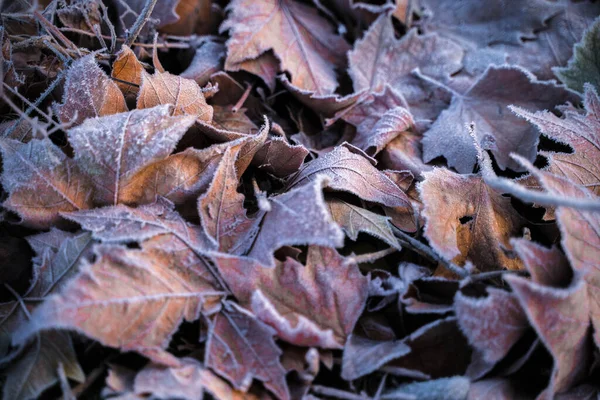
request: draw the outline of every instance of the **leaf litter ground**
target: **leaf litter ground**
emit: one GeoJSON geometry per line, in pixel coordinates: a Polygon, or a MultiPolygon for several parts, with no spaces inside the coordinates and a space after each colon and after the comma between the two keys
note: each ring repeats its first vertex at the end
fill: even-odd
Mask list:
{"type": "Polygon", "coordinates": [[[223,399],[592,399],[600,395],[600,117],[600,3],[586,0],[469,1],[431,0],[362,1],[241,0],[43,0],[0,3],[1,82],[0,347],[2,398],[223,399]]]}

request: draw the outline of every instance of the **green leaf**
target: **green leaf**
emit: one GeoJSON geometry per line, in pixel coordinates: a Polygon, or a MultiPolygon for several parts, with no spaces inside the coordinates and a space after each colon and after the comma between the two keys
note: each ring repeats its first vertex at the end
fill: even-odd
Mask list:
{"type": "Polygon", "coordinates": [[[581,41],[574,46],[574,55],[569,61],[567,67],[555,68],[553,70],[556,76],[571,89],[581,93],[584,91],[584,84],[589,82],[595,87],[597,91],[600,91],[600,17],[598,17],[590,27],[586,30],[581,41]]]}

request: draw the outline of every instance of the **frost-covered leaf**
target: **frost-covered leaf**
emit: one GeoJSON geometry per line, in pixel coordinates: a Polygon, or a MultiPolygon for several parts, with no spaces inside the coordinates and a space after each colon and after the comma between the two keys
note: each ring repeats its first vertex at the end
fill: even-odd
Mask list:
{"type": "Polygon", "coordinates": [[[497,43],[521,44],[522,39],[535,39],[534,33],[544,27],[545,21],[560,12],[562,7],[558,4],[540,0],[535,0],[519,3],[514,3],[509,0],[492,0],[484,7],[476,0],[462,1],[458,7],[452,0],[420,0],[419,4],[425,9],[425,17],[419,23],[420,27],[427,32],[436,32],[460,42],[472,43],[479,47],[497,43]]]}
{"type": "Polygon", "coordinates": [[[235,164],[240,149],[234,150],[228,147],[215,173],[213,180],[208,189],[198,200],[198,211],[204,228],[209,236],[219,244],[219,251],[236,253],[243,252],[249,246],[258,229],[256,221],[247,217],[244,205],[245,196],[237,191],[239,179],[235,164]]]}
{"type": "Polygon", "coordinates": [[[572,109],[565,110],[564,118],[560,118],[547,111],[530,112],[520,108],[514,108],[515,113],[538,127],[541,132],[552,139],[570,146],[574,153],[542,152],[549,160],[548,171],[552,173],[566,178],[577,184],[588,187],[595,195],[600,195],[600,151],[600,100],[596,91],[590,85],[585,89],[584,104],[587,112],[584,114],[572,109]]]}
{"type": "Polygon", "coordinates": [[[538,244],[525,239],[512,239],[511,244],[523,262],[525,266],[531,275],[532,280],[537,283],[544,285],[558,287],[563,287],[567,285],[572,277],[572,272],[568,262],[564,254],[555,246],[549,249],[538,244]]]}
{"type": "Polygon", "coordinates": [[[88,118],[100,117],[128,111],[124,97],[116,83],[112,81],[96,63],[93,55],[89,55],[74,62],[69,71],[67,76],[62,104],[56,106],[59,119],[66,124],[79,125],[88,118]]]}
{"type": "Polygon", "coordinates": [[[226,309],[219,313],[211,325],[206,350],[206,365],[231,382],[235,388],[245,392],[249,389],[253,379],[259,380],[281,400],[289,400],[290,396],[285,377],[286,373],[279,360],[281,352],[273,339],[274,331],[268,326],[256,319],[253,315],[231,302],[226,302],[226,309]]]}
{"type": "Polygon", "coordinates": [[[115,79],[118,86],[126,97],[135,99],[137,97],[142,80],[142,76],[145,72],[144,68],[137,58],[133,51],[128,46],[123,45],[116,58],[112,66],[111,77],[115,79]]]}
{"type": "Polygon", "coordinates": [[[19,214],[26,226],[41,229],[48,228],[60,221],[59,213],[80,210],[90,208],[92,204],[91,197],[92,187],[90,183],[71,159],[67,158],[63,152],[48,139],[39,140],[35,139],[26,144],[10,139],[1,139],[0,144],[3,157],[2,185],[10,195],[3,203],[4,207],[19,214]]]}
{"type": "Polygon", "coordinates": [[[455,311],[460,328],[468,339],[470,344],[482,354],[484,361],[492,365],[503,359],[511,348],[520,338],[529,326],[526,316],[514,294],[495,288],[488,288],[486,298],[474,298],[458,292],[454,300],[455,311]]]}
{"type": "Polygon", "coordinates": [[[94,185],[94,201],[100,205],[117,205],[129,190],[134,190],[137,183],[134,178],[136,173],[149,164],[166,158],[174,149],[176,144],[196,119],[192,116],[170,116],[172,109],[168,106],[159,106],[150,109],[138,110],[100,118],[89,119],[79,126],[68,131],[69,141],[75,152],[74,162],[83,172],[87,174],[94,185]]]}
{"type": "Polygon", "coordinates": [[[393,25],[390,16],[383,13],[371,26],[363,38],[355,43],[355,47],[349,54],[349,71],[355,91],[368,90],[374,93],[384,92],[386,83],[396,90],[404,99],[403,107],[407,108],[417,121],[424,120],[425,123],[431,123],[443,109],[447,107],[451,97],[448,91],[415,76],[413,72],[416,68],[425,76],[446,83],[450,80],[450,76],[461,69],[463,52],[460,46],[449,40],[436,34],[419,35],[416,30],[410,30],[400,41],[395,38],[393,25]]]}
{"type": "Polygon", "coordinates": [[[95,238],[105,242],[120,243],[126,243],[134,241],[142,241],[159,235],[168,234],[172,235],[198,253],[204,253],[214,248],[215,244],[213,240],[207,236],[204,230],[187,222],[175,211],[172,203],[164,199],[159,199],[156,203],[135,208],[131,208],[123,205],[95,209],[82,212],[63,214],[67,218],[78,223],[86,230],[91,231],[95,238]]]}
{"type": "MultiPolygon", "coordinates": [[[[561,243],[572,268],[580,274],[586,282],[590,314],[594,329],[594,337],[596,344],[600,344],[600,213],[588,212],[566,207],[558,207],[556,213],[562,236],[561,243]]],[[[584,187],[575,184],[567,179],[545,172],[532,171],[548,192],[556,196],[600,201],[600,199],[584,187]]]]}
{"type": "Polygon", "coordinates": [[[546,391],[550,398],[555,393],[564,391],[585,377],[591,361],[591,344],[589,338],[589,302],[587,298],[586,286],[583,280],[577,280],[568,289],[557,289],[544,286],[516,276],[504,277],[510,284],[527,315],[530,322],[554,358],[554,370],[551,377],[551,381],[546,391]]]}
{"type": "Polygon", "coordinates": [[[413,116],[402,106],[407,104],[402,96],[395,90],[386,85],[384,93],[374,95],[370,101],[366,100],[362,102],[348,111],[343,113],[342,119],[356,126],[357,130],[356,134],[351,143],[369,154],[373,156],[385,148],[388,143],[398,136],[403,134],[414,126],[413,116]]]}
{"type": "Polygon", "coordinates": [[[486,184],[479,175],[460,175],[445,169],[440,168],[423,174],[426,179],[418,185],[424,206],[423,213],[426,223],[424,232],[432,247],[447,259],[462,264],[469,260],[480,270],[511,269],[521,269],[521,261],[507,252],[510,247],[510,237],[518,236],[524,221],[513,208],[509,199],[496,192],[486,184]]]}
{"type": "Polygon", "coordinates": [[[153,398],[166,400],[174,398],[189,400],[202,400],[205,394],[209,394],[218,399],[229,399],[234,400],[253,399],[252,395],[233,390],[228,384],[196,360],[192,358],[183,358],[179,367],[167,367],[154,364],[146,365],[135,377],[133,390],[137,395],[151,394],[153,398]]]}
{"type": "Polygon", "coordinates": [[[213,110],[211,106],[207,104],[202,90],[194,80],[188,79],[165,72],[156,72],[152,75],[145,73],[142,74],[141,85],[137,101],[137,108],[140,109],[152,108],[156,106],[169,104],[173,106],[172,116],[185,115],[191,115],[204,122],[209,122],[212,120],[213,110]]]}
{"type": "Polygon", "coordinates": [[[362,377],[375,371],[387,363],[411,352],[411,348],[401,340],[390,340],[386,341],[378,340],[374,340],[353,334],[348,337],[348,339],[345,345],[342,363],[342,368],[341,377],[347,380],[354,380],[362,377]]]}
{"type": "Polygon", "coordinates": [[[593,85],[596,91],[600,91],[600,60],[598,56],[600,52],[600,17],[598,17],[592,25],[584,32],[582,40],[575,45],[573,57],[569,62],[567,67],[553,69],[558,78],[570,88],[583,94],[585,82],[593,85]]]}
{"type": "Polygon", "coordinates": [[[333,220],[340,226],[351,240],[356,241],[360,232],[363,232],[382,240],[391,246],[399,249],[400,246],[391,229],[390,225],[390,218],[351,204],[339,199],[327,199],[327,206],[331,215],[333,220]]]}
{"type": "Polygon", "coordinates": [[[119,348],[124,351],[137,351],[159,362],[175,365],[177,360],[163,350],[168,344],[171,336],[183,320],[192,321],[197,319],[205,304],[210,298],[220,296],[208,274],[200,274],[198,270],[190,268],[187,262],[188,252],[176,253],[149,246],[140,250],[132,250],[117,246],[97,246],[96,251],[96,262],[82,266],[78,275],[66,284],[59,293],[50,297],[33,312],[31,321],[17,332],[13,341],[20,344],[37,331],[58,328],[76,330],[106,345],[119,348]],[[178,259],[177,255],[181,255],[183,259],[178,259]]]}
{"type": "Polygon", "coordinates": [[[202,86],[208,83],[211,75],[222,69],[223,63],[223,58],[225,57],[226,51],[224,44],[212,41],[206,41],[196,48],[194,56],[190,64],[180,75],[181,77],[194,80],[198,85],[202,86]]]}
{"type": "Polygon", "coordinates": [[[476,151],[467,126],[474,122],[477,128],[475,133],[480,143],[493,140],[495,145],[491,150],[500,168],[505,169],[523,170],[521,166],[509,158],[510,153],[516,153],[531,161],[536,158],[539,133],[536,129],[512,113],[507,106],[512,105],[534,109],[551,109],[568,101],[577,102],[577,96],[552,82],[541,82],[524,70],[516,67],[506,66],[497,67],[492,66],[463,94],[455,93],[450,107],[441,113],[438,119],[424,135],[423,142],[424,161],[428,162],[439,156],[444,156],[449,166],[461,173],[471,173],[476,162],[476,151]]]}
{"type": "MultiPolygon", "coordinates": [[[[241,68],[238,64],[255,59],[271,49],[280,63],[280,70],[289,72],[291,76],[291,83],[301,89],[314,91],[318,94],[331,94],[337,86],[337,82],[334,69],[336,65],[341,66],[349,46],[342,37],[332,33],[332,29],[327,20],[320,16],[314,8],[292,0],[262,0],[255,2],[244,0],[234,0],[228,5],[229,17],[221,27],[221,31],[229,30],[230,38],[226,44],[228,49],[225,65],[226,70],[237,70],[241,68]]],[[[270,82],[268,76],[265,81],[270,82]]]]}
{"type": "Polygon", "coordinates": [[[274,266],[273,252],[283,246],[290,245],[303,245],[312,244],[320,246],[339,247],[343,245],[344,233],[332,220],[327,210],[322,191],[325,182],[324,178],[319,177],[312,182],[294,188],[285,193],[268,198],[268,212],[261,212],[265,215],[260,222],[260,229],[248,253],[249,257],[253,258],[265,266],[274,266]],[[280,223],[285,220],[285,224],[280,223]]]}
{"type": "Polygon", "coordinates": [[[362,154],[360,150],[347,145],[340,145],[317,159],[305,164],[295,175],[291,176],[287,185],[288,189],[315,180],[317,176],[328,176],[327,187],[333,189],[352,193],[365,200],[383,204],[390,207],[411,206],[408,198],[391,179],[376,169],[371,159],[362,154]]]}
{"type": "Polygon", "coordinates": [[[67,332],[50,331],[41,333],[32,343],[27,345],[17,359],[11,360],[9,365],[2,373],[6,380],[4,384],[2,395],[4,400],[25,400],[37,398],[44,390],[59,382],[58,368],[61,364],[66,377],[80,383],[85,380],[85,375],[77,360],[70,336],[67,332]]]}
{"type": "Polygon", "coordinates": [[[284,261],[278,261],[275,268],[266,268],[248,258],[227,256],[223,254],[215,254],[214,258],[221,273],[240,303],[252,309],[257,318],[274,328],[280,338],[295,345],[328,348],[342,348],[348,335],[352,330],[364,306],[367,297],[368,281],[360,272],[356,264],[338,254],[336,250],[326,247],[310,246],[308,250],[306,266],[289,257],[284,261]]]}
{"type": "Polygon", "coordinates": [[[282,178],[286,177],[298,171],[309,152],[303,145],[290,145],[285,138],[274,137],[266,141],[264,145],[259,149],[253,159],[252,163],[262,170],[282,178]]]}

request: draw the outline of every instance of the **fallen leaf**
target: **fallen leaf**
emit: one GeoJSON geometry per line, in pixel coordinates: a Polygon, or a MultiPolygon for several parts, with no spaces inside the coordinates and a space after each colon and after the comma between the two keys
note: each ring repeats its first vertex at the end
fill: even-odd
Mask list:
{"type": "Polygon", "coordinates": [[[90,178],[94,185],[94,202],[100,205],[117,205],[129,190],[135,190],[135,175],[147,165],[165,158],[174,150],[176,144],[196,119],[192,116],[170,116],[172,109],[168,106],[158,106],[144,110],[136,110],[111,116],[87,120],[78,127],[68,130],[69,141],[75,152],[74,163],[90,178]]]}
{"type": "Polygon", "coordinates": [[[48,228],[61,221],[59,213],[86,209],[92,207],[92,186],[73,160],[67,158],[65,154],[48,139],[34,139],[25,144],[12,139],[2,139],[0,142],[3,158],[2,186],[11,195],[3,202],[3,207],[20,215],[24,225],[34,228],[43,229],[48,228]]]}
{"type": "Polygon", "coordinates": [[[22,343],[37,331],[55,328],[72,329],[81,332],[105,345],[119,348],[125,351],[137,351],[160,363],[178,365],[173,356],[163,350],[167,347],[170,338],[183,320],[192,321],[198,318],[206,300],[221,295],[213,286],[213,281],[207,279],[172,257],[172,253],[153,248],[138,250],[129,250],[121,246],[96,246],[96,262],[81,265],[78,275],[66,284],[59,293],[50,297],[33,312],[31,322],[15,332],[14,343],[22,343]]]}
{"type": "Polygon", "coordinates": [[[247,217],[244,205],[245,196],[237,191],[239,178],[235,163],[239,153],[239,149],[228,148],[223,156],[208,190],[198,200],[198,211],[203,227],[209,236],[219,244],[219,251],[237,253],[244,253],[250,245],[258,229],[256,221],[247,217]]]}
{"type": "Polygon", "coordinates": [[[460,175],[445,169],[439,168],[423,174],[426,179],[417,186],[424,204],[423,215],[426,221],[424,233],[433,248],[448,260],[453,260],[461,265],[467,261],[471,261],[478,268],[484,271],[503,269],[521,269],[521,261],[507,253],[510,248],[510,237],[518,236],[524,221],[513,208],[509,199],[496,192],[486,184],[479,175],[460,175]]]}
{"type": "Polygon", "coordinates": [[[549,249],[538,244],[524,239],[511,239],[511,244],[518,255],[522,259],[525,266],[531,275],[532,280],[537,283],[548,286],[559,287],[566,287],[572,278],[572,272],[568,262],[564,254],[555,246],[549,249]]]}
{"type": "Polygon", "coordinates": [[[228,50],[225,66],[225,70],[237,70],[239,64],[256,58],[269,50],[273,50],[275,57],[281,62],[281,69],[290,73],[292,78],[291,83],[301,89],[313,91],[318,94],[331,94],[337,86],[334,66],[342,64],[348,45],[342,37],[332,33],[332,28],[327,21],[317,14],[316,10],[301,3],[289,0],[280,1],[266,0],[250,3],[246,0],[234,0],[228,5],[229,17],[220,27],[221,31],[229,30],[230,38],[226,43],[228,50]]]}
{"type": "Polygon", "coordinates": [[[254,399],[252,395],[234,390],[224,381],[209,370],[203,367],[201,363],[192,358],[183,358],[179,367],[167,367],[154,364],[146,365],[135,377],[133,391],[138,395],[151,394],[153,398],[162,399],[171,399],[175,397],[187,400],[202,400],[206,392],[216,398],[237,400],[254,399]]]}
{"type": "Polygon", "coordinates": [[[139,87],[142,82],[142,76],[145,72],[144,68],[133,52],[127,45],[123,45],[116,58],[112,66],[111,77],[116,79],[116,83],[123,93],[126,98],[131,99],[136,99],[139,92],[139,87]]]}
{"type": "Polygon", "coordinates": [[[146,240],[164,234],[168,234],[177,238],[199,254],[206,253],[215,247],[214,241],[208,237],[202,228],[193,225],[183,219],[174,209],[174,204],[165,199],[159,198],[156,203],[134,208],[120,205],[73,213],[64,213],[65,217],[81,225],[83,229],[91,231],[95,239],[110,243],[127,243],[146,240]]]}
{"type": "Polygon", "coordinates": [[[276,395],[278,399],[286,400],[290,399],[289,390],[285,378],[286,373],[279,360],[281,351],[276,345],[273,339],[273,329],[256,319],[253,315],[231,302],[227,302],[223,311],[217,315],[211,327],[206,348],[206,365],[231,382],[236,389],[246,392],[254,379],[262,381],[266,388],[276,395]]]}
{"type": "Polygon", "coordinates": [[[468,378],[460,376],[442,378],[421,382],[415,382],[401,385],[393,390],[386,392],[382,395],[382,399],[395,398],[402,398],[402,396],[412,396],[412,398],[423,399],[453,400],[458,399],[465,399],[470,390],[470,382],[468,378]]]}
{"type": "Polygon", "coordinates": [[[487,363],[493,365],[502,360],[513,346],[521,337],[529,326],[526,315],[514,294],[496,288],[488,288],[486,298],[476,298],[468,296],[459,291],[454,300],[454,306],[459,326],[471,345],[482,354],[483,360],[487,363]]]}
{"type": "Polygon", "coordinates": [[[333,248],[310,246],[308,250],[306,266],[291,258],[277,262],[276,268],[265,268],[251,259],[217,254],[213,256],[220,272],[240,304],[252,309],[258,319],[274,328],[280,338],[294,345],[327,348],[342,348],[348,336],[351,332],[366,302],[368,286],[368,279],[363,277],[355,263],[340,256],[333,248]]]}
{"type": "Polygon", "coordinates": [[[416,30],[410,30],[400,41],[395,38],[393,25],[389,15],[382,14],[372,25],[363,38],[356,42],[353,50],[349,52],[349,71],[355,91],[368,90],[373,93],[382,93],[388,84],[403,98],[403,107],[407,108],[416,120],[430,124],[449,103],[451,97],[449,92],[441,86],[434,85],[414,75],[413,71],[417,69],[426,77],[445,83],[451,80],[450,76],[459,71],[462,65],[463,50],[455,43],[436,34],[418,35],[416,30]]]}
{"type": "Polygon", "coordinates": [[[190,64],[180,75],[182,78],[191,79],[195,81],[200,86],[206,85],[209,81],[212,74],[221,70],[223,65],[223,59],[226,53],[226,47],[221,43],[208,40],[203,42],[200,46],[196,48],[194,56],[190,64]]]}
{"type": "Polygon", "coordinates": [[[47,331],[35,338],[34,342],[27,345],[20,356],[16,359],[11,360],[9,365],[2,373],[6,379],[3,389],[3,399],[20,400],[35,398],[41,395],[44,390],[59,382],[58,369],[61,364],[67,377],[81,384],[85,379],[85,375],[77,360],[70,336],[67,332],[47,331]]]}
{"type": "Polygon", "coordinates": [[[597,93],[591,86],[587,86],[584,98],[584,103],[586,110],[585,114],[570,109],[565,111],[564,118],[560,118],[547,111],[530,112],[520,108],[513,109],[517,115],[536,125],[542,133],[552,139],[569,146],[573,149],[573,153],[544,152],[540,153],[548,158],[549,164],[548,171],[552,173],[572,180],[574,183],[588,187],[595,195],[600,195],[600,166],[596,160],[600,159],[600,100],[597,93]]]}
{"type": "Polygon", "coordinates": [[[116,83],[112,81],[96,63],[95,58],[90,55],[79,59],[72,64],[67,76],[62,104],[55,106],[59,118],[61,122],[72,126],[81,124],[88,118],[100,117],[128,111],[124,97],[116,83]]]}
{"type": "Polygon", "coordinates": [[[323,175],[328,177],[327,187],[336,190],[349,192],[356,195],[362,199],[392,207],[405,206],[411,206],[405,193],[400,190],[389,178],[374,167],[372,159],[362,155],[360,150],[347,145],[340,145],[317,159],[305,164],[297,173],[289,178],[286,188],[290,189],[309,181],[315,180],[316,176],[323,175]]]}
{"type": "Polygon", "coordinates": [[[386,341],[374,340],[353,334],[348,337],[344,350],[341,375],[344,380],[356,380],[377,370],[389,362],[411,352],[411,348],[402,340],[392,340],[386,341]]]}
{"type": "Polygon", "coordinates": [[[275,137],[267,140],[263,146],[259,149],[253,159],[252,163],[262,170],[281,178],[286,177],[298,171],[302,165],[309,152],[303,145],[290,145],[285,138],[275,137]]]}
{"type": "Polygon", "coordinates": [[[576,280],[568,289],[557,289],[546,287],[516,276],[506,276],[505,278],[510,284],[527,315],[530,322],[554,358],[554,370],[551,377],[551,381],[546,391],[548,397],[552,398],[554,394],[567,390],[586,376],[591,356],[589,333],[589,303],[587,299],[586,286],[583,280],[576,280]]]}
{"type": "Polygon", "coordinates": [[[137,108],[140,109],[152,108],[159,105],[169,104],[173,106],[172,116],[185,115],[192,115],[201,121],[208,122],[212,121],[213,111],[211,106],[207,104],[202,90],[194,80],[188,79],[165,72],[156,72],[152,75],[143,72],[139,94],[137,100],[137,108]]]}
{"type": "Polygon", "coordinates": [[[264,217],[259,221],[260,229],[249,250],[247,255],[265,266],[274,266],[273,251],[287,245],[303,245],[312,244],[320,246],[339,247],[343,245],[344,233],[332,220],[327,210],[323,196],[322,189],[327,179],[318,176],[314,181],[292,189],[282,194],[268,198],[268,211],[263,211],[264,217]],[[280,223],[285,220],[285,224],[280,223]]]}
{"type": "Polygon", "coordinates": [[[535,160],[539,135],[538,131],[510,112],[507,106],[514,105],[526,108],[541,109],[551,109],[568,101],[577,102],[577,96],[552,82],[540,82],[532,75],[521,68],[508,66],[491,66],[464,94],[454,93],[452,102],[449,108],[441,113],[439,117],[424,136],[422,141],[424,160],[428,162],[439,156],[444,156],[449,166],[464,174],[472,172],[477,157],[475,148],[467,126],[474,122],[477,127],[475,134],[479,143],[493,140],[495,145],[491,150],[501,170],[509,168],[521,172],[523,167],[510,159],[509,154],[516,153],[531,161],[535,160]]]}
{"type": "Polygon", "coordinates": [[[535,32],[545,27],[545,21],[560,12],[562,7],[556,3],[549,4],[542,0],[535,0],[529,3],[515,4],[502,0],[494,0],[484,8],[476,1],[464,1],[460,7],[452,7],[452,0],[433,1],[429,0],[423,0],[419,4],[426,9],[425,18],[418,22],[420,28],[427,32],[436,32],[460,42],[472,43],[477,46],[484,46],[495,43],[521,44],[522,39],[535,39],[535,32]]]}
{"type": "Polygon", "coordinates": [[[600,90],[600,62],[596,59],[596,55],[600,52],[600,18],[596,18],[595,22],[584,32],[581,42],[577,43],[574,48],[573,56],[569,61],[568,66],[563,68],[555,68],[554,71],[557,77],[570,88],[583,94],[585,83],[593,85],[596,91],[600,90]]]}
{"type": "Polygon", "coordinates": [[[331,198],[326,203],[333,220],[340,226],[351,240],[357,241],[359,232],[363,232],[375,237],[385,242],[395,248],[400,249],[400,246],[390,227],[390,218],[370,211],[361,207],[356,206],[339,199],[331,198]]]}

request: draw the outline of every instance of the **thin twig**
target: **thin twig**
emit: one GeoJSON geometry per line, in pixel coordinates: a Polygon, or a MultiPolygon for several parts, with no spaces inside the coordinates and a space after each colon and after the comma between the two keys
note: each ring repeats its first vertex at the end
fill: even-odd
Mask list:
{"type": "Polygon", "coordinates": [[[125,45],[131,47],[142,30],[144,26],[149,20],[152,12],[158,0],[146,0],[146,3],[127,36],[125,43],[125,45]]]}
{"type": "Polygon", "coordinates": [[[246,84],[246,88],[244,92],[240,98],[232,108],[231,110],[233,113],[237,113],[243,106],[249,95],[254,85],[255,84],[246,84]]]}
{"type": "MultiPolygon", "coordinates": [[[[162,43],[157,43],[157,48],[178,49],[189,49],[191,46],[187,43],[175,43],[166,42],[162,43]]],[[[60,31],[75,33],[91,37],[96,37],[96,35],[90,32],[75,28],[63,27],[58,29],[62,30],[60,31]]],[[[132,46],[147,48],[152,48],[154,45],[150,43],[146,43],[134,42],[132,46]]],[[[126,39],[120,38],[116,38],[114,42],[125,42],[126,39]]],[[[104,39],[113,39],[110,35],[100,35],[104,39]]]]}
{"type": "Polygon", "coordinates": [[[353,261],[358,264],[367,263],[372,263],[388,255],[398,251],[399,250],[395,248],[391,247],[386,249],[375,252],[368,253],[357,255],[353,255],[348,258],[349,260],[353,261]]]}
{"type": "Polygon", "coordinates": [[[451,272],[462,278],[466,278],[469,274],[466,270],[439,256],[434,250],[395,227],[396,226],[391,225],[394,234],[399,240],[402,245],[411,249],[412,250],[434,262],[438,263],[451,272]]]}
{"type": "Polygon", "coordinates": [[[5,136],[10,135],[22,121],[24,117],[29,115],[34,109],[38,108],[41,103],[50,95],[66,75],[68,68],[68,64],[65,68],[58,73],[55,79],[48,87],[38,98],[34,103],[25,110],[24,115],[22,114],[16,121],[14,125],[7,129],[5,136]]]}
{"type": "Polygon", "coordinates": [[[314,385],[310,388],[315,393],[340,399],[347,400],[371,400],[371,398],[365,395],[359,394],[359,395],[349,392],[332,388],[319,385],[314,385]]]}

